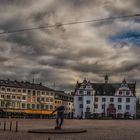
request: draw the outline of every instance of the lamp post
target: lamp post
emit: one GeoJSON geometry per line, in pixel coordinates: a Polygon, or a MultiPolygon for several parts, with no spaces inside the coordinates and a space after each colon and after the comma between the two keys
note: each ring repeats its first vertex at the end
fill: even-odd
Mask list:
{"type": "Polygon", "coordinates": [[[43,118],[42,109],[43,111],[43,104],[40,99],[40,97],[38,101],[41,107],[41,118],[43,118]]]}

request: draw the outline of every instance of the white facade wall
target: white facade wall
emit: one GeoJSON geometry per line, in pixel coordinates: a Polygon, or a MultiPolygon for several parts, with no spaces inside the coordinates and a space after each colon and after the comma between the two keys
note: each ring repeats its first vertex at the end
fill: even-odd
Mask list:
{"type": "Polygon", "coordinates": [[[87,112],[86,109],[89,108],[90,109],[89,112],[91,112],[92,115],[94,111],[94,96],[83,96],[83,118],[85,118],[85,112],[87,112]],[[90,101],[90,104],[87,103],[87,101],[90,101]]]}
{"type": "Polygon", "coordinates": [[[84,81],[83,82],[79,88],[77,90],[74,97],[74,117],[80,117],[85,118],[85,113],[87,112],[87,108],[89,108],[89,112],[92,114],[96,113],[98,114],[102,114],[104,113],[106,117],[108,114],[108,112],[107,111],[111,103],[112,105],[113,103],[115,110],[116,108],[116,118],[118,114],[120,114],[124,115],[125,113],[129,113],[130,115],[135,117],[136,115],[136,97],[129,88],[126,82],[124,80],[122,83],[120,87],[121,88],[118,88],[113,97],[108,95],[110,94],[106,93],[102,95],[95,95],[95,91],[92,86],[93,85],[88,82],[84,81]],[[119,103],[118,98],[121,98],[121,100],[119,103]],[[81,99],[83,100],[79,100],[79,97],[83,98],[81,99]],[[91,104],[87,104],[87,101],[91,102],[89,103],[91,104]],[[112,98],[113,98],[113,101],[109,100],[112,98]],[[98,100],[95,100],[95,98],[98,98],[98,100]],[[105,98],[105,101],[103,101],[103,98],[105,98]],[[127,98],[129,98],[129,101],[127,101],[127,98]],[[82,105],[83,105],[83,107],[79,107],[82,105]],[[126,108],[126,106],[128,107],[129,105],[129,108],[126,108]],[[90,94],[87,93],[91,92],[90,93],[90,94]],[[121,109],[120,107],[121,105],[121,109]],[[103,107],[104,106],[106,107],[103,107]]]}
{"type": "Polygon", "coordinates": [[[110,98],[114,98],[114,96],[96,96],[94,97],[98,98],[98,102],[96,102],[94,103],[98,105],[98,108],[95,108],[95,113],[100,113],[98,114],[105,113],[106,116],[107,114],[107,109],[109,105],[110,104],[113,102],[110,102],[110,98]],[[104,102],[103,103],[102,98],[105,98],[106,101],[104,102]],[[102,108],[102,105],[106,106],[104,107],[106,108],[102,108]]]}
{"type": "Polygon", "coordinates": [[[116,96],[118,97],[114,96],[96,96],[94,97],[98,98],[98,102],[96,102],[94,103],[98,105],[98,108],[95,108],[95,112],[93,113],[99,113],[97,114],[105,113],[106,117],[107,115],[107,108],[108,108],[110,104],[114,104],[114,106],[116,110],[116,114],[120,113],[123,114],[127,112],[128,112],[132,115],[130,116],[135,116],[136,112],[136,97],[131,97],[133,96],[129,97],[130,96],[126,97],[122,97],[118,96],[120,97],[116,96]],[[122,107],[122,109],[120,110],[118,109],[118,105],[121,105],[122,107]],[[129,105],[130,107],[130,109],[128,110],[126,109],[126,105],[129,105]],[[126,102],[126,98],[130,98],[130,102],[126,102]],[[110,98],[114,98],[114,102],[112,102],[111,103],[110,98]],[[118,98],[121,98],[122,100],[122,102],[118,102],[118,98]],[[102,98],[105,98],[106,100],[104,103],[102,100],[102,98]],[[101,107],[103,106],[101,105],[105,105],[105,109],[101,107]]]}
{"type": "Polygon", "coordinates": [[[74,96],[74,112],[75,112],[74,116],[76,117],[80,117],[85,118],[85,113],[87,110],[88,107],[90,109],[89,112],[94,113],[94,96],[74,96]],[[81,99],[83,100],[79,101],[79,97],[83,98],[81,99]],[[83,107],[81,109],[80,106],[82,103],[83,107]],[[89,102],[91,103],[87,103],[87,101],[89,102]]]}
{"type": "Polygon", "coordinates": [[[136,97],[114,97],[114,103],[116,110],[116,114],[120,113],[123,114],[127,112],[128,112],[132,115],[130,116],[135,116],[136,114],[136,97]],[[122,109],[120,110],[118,109],[118,105],[121,105],[122,107],[122,109]],[[122,102],[118,102],[118,98],[122,98],[122,102]],[[130,102],[126,102],[126,98],[130,98],[130,102]],[[126,105],[129,105],[130,107],[130,109],[126,109],[126,105]]]}
{"type": "Polygon", "coordinates": [[[81,107],[80,109],[80,104],[83,104],[83,101],[79,101],[78,98],[83,96],[74,96],[74,117],[79,118],[82,114],[83,109],[81,107]]]}

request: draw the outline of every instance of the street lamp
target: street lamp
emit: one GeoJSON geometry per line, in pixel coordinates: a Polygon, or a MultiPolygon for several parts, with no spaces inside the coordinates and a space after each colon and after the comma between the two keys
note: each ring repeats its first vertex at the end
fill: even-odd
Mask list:
{"type": "Polygon", "coordinates": [[[40,104],[41,108],[41,118],[43,118],[42,109],[43,111],[43,104],[40,99],[39,97],[38,103],[40,104]]]}

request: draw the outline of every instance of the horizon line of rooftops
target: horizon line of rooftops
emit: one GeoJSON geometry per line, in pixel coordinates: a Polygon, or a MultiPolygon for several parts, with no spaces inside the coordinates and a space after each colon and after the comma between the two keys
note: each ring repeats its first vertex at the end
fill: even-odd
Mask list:
{"type": "MultiPolygon", "coordinates": [[[[21,80],[22,81],[16,80],[10,80],[9,78],[7,79],[0,79],[0,84],[10,84],[11,82],[15,84],[27,84],[31,85],[42,86],[50,89],[52,88],[50,88],[45,85],[44,86],[42,82],[36,83],[33,81],[33,82],[21,80]]],[[[96,84],[101,83],[109,83],[109,80],[108,75],[105,75],[104,80],[106,81],[102,82],[92,82],[92,80],[87,80],[87,78],[84,78],[83,82],[86,81],[84,82],[98,83],[96,84]]],[[[136,80],[132,81],[129,81],[129,83],[136,83],[136,80]]],[[[128,83],[125,78],[121,81],[124,82],[128,83]]],[[[54,90],[59,92],[63,92],[65,91],[59,90],[54,90]]],[[[121,83],[119,82],[111,82],[111,84],[116,83],[121,83]]],[[[78,80],[76,81],[79,83],[82,83],[78,81],[80,80],[78,80]]]]}
{"type": "Polygon", "coordinates": [[[61,90],[56,90],[46,86],[47,85],[43,85],[42,82],[38,83],[27,81],[22,81],[24,80],[20,81],[16,80],[4,79],[0,79],[0,86],[7,86],[11,87],[24,88],[29,88],[38,89],[39,88],[41,90],[45,90],[57,92],[65,93],[65,91],[61,90]]]}
{"type": "Polygon", "coordinates": [[[109,82],[109,76],[106,74],[104,77],[104,82],[92,82],[92,80],[87,80],[87,78],[83,78],[85,79],[81,82],[79,82],[77,79],[77,83],[83,83],[83,82],[87,83],[98,84],[117,84],[126,83],[130,84],[128,83],[132,83],[136,84],[136,80],[127,82],[127,81],[124,77],[121,82],[109,82]]]}
{"type": "Polygon", "coordinates": [[[61,90],[56,90],[43,85],[42,83],[36,83],[32,82],[34,83],[27,81],[20,81],[16,80],[4,79],[0,79],[0,86],[4,86],[14,88],[18,88],[29,89],[38,90],[42,90],[46,91],[44,90],[57,93],[57,95],[68,96],[68,97],[72,97],[72,96],[71,94],[67,94],[65,91],[61,90]]]}

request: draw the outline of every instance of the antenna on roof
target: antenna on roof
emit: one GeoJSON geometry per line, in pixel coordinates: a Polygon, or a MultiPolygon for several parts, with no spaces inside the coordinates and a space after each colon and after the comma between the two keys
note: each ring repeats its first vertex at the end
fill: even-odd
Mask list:
{"type": "Polygon", "coordinates": [[[33,76],[32,83],[34,83],[34,75],[35,73],[33,71],[33,76]]]}
{"type": "Polygon", "coordinates": [[[54,81],[54,91],[56,89],[56,85],[54,81]]]}

